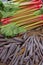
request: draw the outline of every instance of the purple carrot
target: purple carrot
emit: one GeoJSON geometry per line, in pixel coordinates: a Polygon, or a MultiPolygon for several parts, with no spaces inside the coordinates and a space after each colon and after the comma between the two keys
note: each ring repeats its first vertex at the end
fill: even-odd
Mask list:
{"type": "Polygon", "coordinates": [[[12,52],[14,48],[15,49],[14,46],[15,48],[15,44],[13,43],[12,43],[10,48],[8,52],[4,61],[5,63],[9,57],[9,56],[12,52]]]}
{"type": "Polygon", "coordinates": [[[19,51],[19,47],[21,46],[18,46],[14,53],[14,55],[9,65],[12,65],[12,63],[14,60],[18,51],[19,51]]]}
{"type": "Polygon", "coordinates": [[[3,63],[7,54],[7,49],[5,53],[2,57],[1,60],[3,63]]]}
{"type": "Polygon", "coordinates": [[[27,32],[26,33],[25,32],[23,36],[24,42],[28,37],[27,32]]]}
{"type": "Polygon", "coordinates": [[[21,59],[20,64],[21,65],[22,65],[24,59],[25,53],[26,55],[27,46],[26,44],[26,47],[21,59]]]}
{"type": "Polygon", "coordinates": [[[7,49],[6,47],[5,50],[4,48],[1,54],[0,53],[0,58],[4,55],[7,49]]]}
{"type": "Polygon", "coordinates": [[[14,65],[18,65],[19,60],[21,59],[21,55],[19,56],[18,57],[18,58],[14,65]]]}
{"type": "Polygon", "coordinates": [[[17,37],[12,38],[16,41],[21,42],[23,42],[23,39],[22,39],[18,37],[17,37]]]}

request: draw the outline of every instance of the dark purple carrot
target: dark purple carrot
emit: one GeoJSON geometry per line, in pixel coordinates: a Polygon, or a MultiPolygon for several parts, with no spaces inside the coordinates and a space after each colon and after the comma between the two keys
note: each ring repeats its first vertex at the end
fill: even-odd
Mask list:
{"type": "Polygon", "coordinates": [[[18,56],[16,56],[16,57],[13,61],[11,65],[14,65],[16,62],[18,58],[18,56]]]}
{"type": "Polygon", "coordinates": [[[39,37],[35,37],[37,38],[37,41],[39,45],[40,49],[43,49],[43,47],[40,42],[38,38],[39,37]]]}
{"type": "Polygon", "coordinates": [[[28,38],[25,42],[25,43],[30,41],[31,37],[32,36],[28,37],[28,38]]]}
{"type": "Polygon", "coordinates": [[[4,55],[7,49],[8,48],[4,48],[1,54],[0,53],[0,58],[4,55]]]}
{"type": "Polygon", "coordinates": [[[23,39],[22,39],[18,37],[14,37],[13,39],[18,42],[23,42],[23,39]]]}
{"type": "Polygon", "coordinates": [[[27,32],[23,34],[23,37],[24,41],[28,38],[27,32]]]}
{"type": "Polygon", "coordinates": [[[10,61],[14,55],[14,53],[10,55],[9,57],[10,61]]]}
{"type": "Polygon", "coordinates": [[[18,58],[14,65],[18,65],[19,60],[20,62],[21,56],[22,55],[18,56],[18,58]]]}
{"type": "Polygon", "coordinates": [[[25,57],[24,58],[25,63],[26,62],[29,61],[30,57],[29,55],[25,57]]]}
{"type": "Polygon", "coordinates": [[[5,41],[7,42],[0,42],[0,47],[1,47],[5,45],[9,44],[9,41],[5,41]]]}
{"type": "Polygon", "coordinates": [[[10,47],[12,44],[11,43],[7,45],[4,44],[5,49],[6,48],[10,48],[10,47]]]}
{"type": "Polygon", "coordinates": [[[20,65],[24,64],[23,63],[24,57],[26,54],[27,49],[27,45],[24,47],[26,47],[24,52],[21,58],[20,65]]]}
{"type": "Polygon", "coordinates": [[[18,46],[14,53],[14,55],[9,65],[12,65],[12,63],[17,55],[16,55],[19,50],[19,47],[21,46],[18,46]]]}
{"type": "Polygon", "coordinates": [[[5,53],[1,58],[1,60],[3,63],[7,54],[7,49],[5,53]]]}
{"type": "Polygon", "coordinates": [[[39,65],[42,65],[42,59],[39,63],[39,65]]]}
{"type": "Polygon", "coordinates": [[[9,57],[9,56],[12,52],[15,46],[15,44],[11,44],[11,45],[8,52],[4,61],[5,63],[9,57]]]}
{"type": "Polygon", "coordinates": [[[0,38],[0,42],[4,42],[8,40],[7,38],[3,39],[5,38],[0,38]]]}

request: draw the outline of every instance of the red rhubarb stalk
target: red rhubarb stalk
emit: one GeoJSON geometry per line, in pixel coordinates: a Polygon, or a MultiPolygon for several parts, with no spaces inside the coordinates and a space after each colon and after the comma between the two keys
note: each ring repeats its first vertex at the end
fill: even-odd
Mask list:
{"type": "MultiPolygon", "coordinates": [[[[7,24],[11,22],[11,19],[12,21],[15,17],[16,16],[11,16],[13,17],[4,18],[1,20],[2,24],[7,24]]],[[[41,8],[41,5],[37,5],[39,6],[34,6],[30,8],[32,9],[36,9],[37,10],[41,8]]]]}

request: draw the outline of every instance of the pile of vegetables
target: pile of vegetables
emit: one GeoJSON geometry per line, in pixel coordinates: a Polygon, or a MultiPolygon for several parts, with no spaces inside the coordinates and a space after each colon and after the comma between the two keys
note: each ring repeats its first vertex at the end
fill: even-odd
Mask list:
{"type": "Polygon", "coordinates": [[[38,2],[25,2],[25,6],[23,3],[20,3],[16,2],[18,3],[8,2],[2,3],[2,1],[0,0],[0,60],[1,62],[6,64],[7,65],[43,65],[43,6],[41,2],[40,3],[38,2]],[[35,4],[36,3],[38,4],[35,4]]]}
{"type": "Polygon", "coordinates": [[[8,65],[43,65],[43,30],[42,32],[43,28],[42,27],[40,28],[35,29],[35,31],[33,30],[32,29],[29,33],[29,31],[25,33],[24,33],[21,35],[15,36],[17,37],[7,38],[2,35],[0,35],[0,56],[1,62],[6,63],[8,65]],[[31,32],[33,33],[30,33],[31,32]]]}

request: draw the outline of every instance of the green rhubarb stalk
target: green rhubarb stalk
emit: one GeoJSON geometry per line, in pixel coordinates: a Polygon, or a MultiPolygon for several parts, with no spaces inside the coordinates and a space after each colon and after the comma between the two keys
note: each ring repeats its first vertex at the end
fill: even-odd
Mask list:
{"type": "Polygon", "coordinates": [[[23,9],[19,11],[16,13],[14,14],[20,14],[18,13],[22,14],[20,13],[25,12],[29,10],[33,10],[30,8],[26,8],[24,9],[23,9]]]}
{"type": "Polygon", "coordinates": [[[35,9],[33,10],[31,11],[33,12],[29,11],[31,12],[27,11],[29,12],[26,11],[26,14],[22,15],[23,16],[16,17],[16,16],[15,14],[14,18],[9,20],[10,21],[15,21],[20,19],[21,21],[21,19],[29,16],[30,13],[30,15],[35,11],[37,10],[35,9]]]}
{"type": "Polygon", "coordinates": [[[39,20],[40,15],[32,19],[28,19],[24,21],[23,21],[20,23],[16,25],[20,26],[24,26],[25,25],[34,23],[40,20],[40,18],[39,20]]]}
{"type": "Polygon", "coordinates": [[[31,26],[35,26],[42,23],[43,25],[43,19],[42,21],[38,21],[29,25],[29,24],[24,26],[25,29],[31,27],[31,26]]]}
{"type": "Polygon", "coordinates": [[[30,16],[27,15],[29,18],[27,19],[24,20],[24,17],[23,20],[19,21],[21,20],[17,21],[18,26],[20,22],[21,25],[21,22],[28,21],[26,20],[32,19],[36,16],[36,17],[41,15],[43,13],[43,9],[41,8],[40,10],[36,11],[32,14],[28,15],[30,16]],[[29,17],[34,17],[32,18],[29,17]]]}
{"type": "MultiPolygon", "coordinates": [[[[33,10],[34,9],[28,8],[21,10],[14,14],[18,14],[19,17],[19,13],[21,15],[23,13],[29,10],[29,12],[33,10]]],[[[41,7],[40,10],[39,10],[35,13],[38,13],[34,15],[36,15],[40,13],[42,14],[43,12],[43,7],[41,7]]]]}
{"type": "Polygon", "coordinates": [[[31,30],[43,25],[43,24],[39,24],[37,25],[36,25],[26,28],[27,31],[31,30]]]}
{"type": "Polygon", "coordinates": [[[20,34],[31,30],[36,28],[42,25],[43,25],[43,20],[42,23],[39,23],[32,26],[25,27],[25,28],[22,26],[21,25],[21,30],[19,26],[20,31],[19,32],[20,34]],[[23,29],[23,30],[22,31],[22,29],[23,29]],[[24,30],[25,30],[25,31],[24,32],[24,30]]]}
{"type": "Polygon", "coordinates": [[[36,10],[38,9],[33,9],[28,8],[21,10],[15,13],[15,15],[19,16],[19,14],[22,15],[26,13],[27,12],[31,12],[35,10],[36,10]]]}
{"type": "Polygon", "coordinates": [[[43,21],[38,21],[38,22],[33,24],[21,26],[25,29],[27,30],[25,31],[29,30],[28,31],[32,29],[36,28],[42,25],[43,25],[43,21]]]}
{"type": "Polygon", "coordinates": [[[22,22],[20,21],[26,18],[28,18],[29,19],[31,15],[32,17],[32,12],[29,16],[29,14],[23,15],[25,16],[20,16],[9,20],[10,22],[15,21],[16,23],[20,23],[18,21],[22,22]]]}
{"type": "MultiPolygon", "coordinates": [[[[25,15],[25,16],[17,17],[17,18],[12,19],[10,21],[14,21],[15,20],[15,23],[17,21],[17,23],[21,23],[21,21],[23,21],[25,17],[26,18],[26,17],[29,17],[28,20],[30,17],[37,16],[43,13],[41,13],[41,9],[37,11],[34,12],[33,14],[25,15]],[[21,20],[23,18],[23,20],[21,20]],[[19,21],[17,21],[18,19],[19,21]],[[20,19],[20,20],[19,19],[20,19]]],[[[43,11],[43,10],[42,11],[43,11]]]]}
{"type": "Polygon", "coordinates": [[[31,9],[33,10],[29,10],[18,14],[15,14],[15,17],[18,17],[23,16],[27,14],[29,14],[35,11],[37,11],[37,9],[31,9]]]}
{"type": "Polygon", "coordinates": [[[34,19],[38,17],[40,17],[40,15],[37,16],[33,16],[26,18],[23,19],[16,22],[16,25],[20,26],[24,24],[24,23],[28,21],[29,24],[33,18],[34,19]]]}

